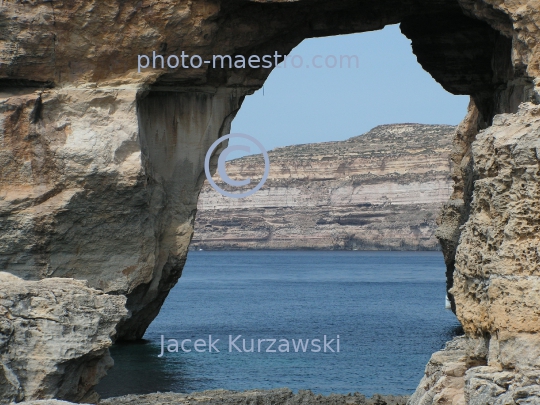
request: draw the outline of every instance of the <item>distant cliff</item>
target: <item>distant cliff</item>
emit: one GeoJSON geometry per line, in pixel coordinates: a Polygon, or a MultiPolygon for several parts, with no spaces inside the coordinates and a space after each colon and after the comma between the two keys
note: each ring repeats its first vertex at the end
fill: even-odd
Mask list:
{"type": "MultiPolygon", "coordinates": [[[[201,192],[192,249],[314,249],[357,250],[435,250],[440,248],[435,237],[436,219],[443,203],[447,201],[452,191],[450,154],[452,137],[456,127],[441,125],[399,124],[380,126],[363,135],[343,141],[290,146],[269,151],[271,170],[265,186],[253,196],[237,200],[221,196],[206,183],[201,192]]],[[[256,182],[261,176],[263,164],[261,154],[227,162],[227,171],[230,177],[239,179],[249,177],[256,182]]],[[[221,187],[226,188],[217,175],[213,178],[221,187]]]]}

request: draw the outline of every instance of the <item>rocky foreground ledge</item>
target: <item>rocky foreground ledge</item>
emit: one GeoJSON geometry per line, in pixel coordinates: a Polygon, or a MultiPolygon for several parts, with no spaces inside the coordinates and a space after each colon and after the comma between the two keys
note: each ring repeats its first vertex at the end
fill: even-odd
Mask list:
{"type": "MultiPolygon", "coordinates": [[[[215,390],[189,394],[167,393],[157,393],[145,395],[131,395],[109,399],[99,402],[103,405],[168,405],[172,404],[185,405],[312,405],[406,405],[408,397],[404,396],[384,396],[377,394],[368,399],[364,395],[357,393],[345,395],[333,394],[328,396],[316,395],[309,391],[299,391],[296,395],[288,388],[269,390],[253,390],[241,392],[221,390],[215,390]]],[[[31,401],[22,403],[21,405],[70,405],[70,402],[48,400],[44,401],[31,401]]]]}
{"type": "Polygon", "coordinates": [[[52,278],[39,281],[26,281],[8,273],[0,272],[0,404],[6,404],[39,398],[61,398],[73,401],[97,402],[99,397],[92,389],[114,363],[107,349],[111,346],[116,324],[127,315],[124,296],[113,296],[88,287],[86,282],[63,278],[52,278]]]}

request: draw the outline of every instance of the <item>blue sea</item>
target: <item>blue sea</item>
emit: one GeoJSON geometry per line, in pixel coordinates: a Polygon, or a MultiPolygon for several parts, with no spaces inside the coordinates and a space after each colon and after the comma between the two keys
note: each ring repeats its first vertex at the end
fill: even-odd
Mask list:
{"type": "Polygon", "coordinates": [[[116,345],[110,350],[116,364],[96,389],[104,398],[132,393],[142,394],[159,391],[190,392],[221,388],[231,390],[288,387],[294,390],[305,389],[324,394],[358,392],[370,396],[375,393],[392,394],[411,394],[419,383],[431,354],[443,347],[445,342],[462,333],[459,324],[452,312],[445,309],[445,268],[441,252],[250,251],[234,252],[191,251],[182,277],[167,299],[159,315],[148,329],[143,342],[116,345]],[[290,341],[322,339],[325,334],[328,340],[340,338],[340,350],[338,354],[335,340],[326,351],[313,352],[311,344],[306,351],[295,352],[291,344],[290,352],[266,352],[267,342],[262,342],[261,353],[257,349],[258,339],[283,339],[290,341]],[[167,352],[161,358],[161,335],[166,341],[192,339],[184,347],[192,352],[167,352]],[[214,346],[221,352],[195,352],[193,345],[194,340],[203,339],[208,343],[209,335],[221,341],[214,346]],[[246,339],[246,348],[250,350],[251,338],[255,343],[255,352],[229,351],[229,336],[243,336],[236,342],[242,351],[242,339],[246,339]]]}

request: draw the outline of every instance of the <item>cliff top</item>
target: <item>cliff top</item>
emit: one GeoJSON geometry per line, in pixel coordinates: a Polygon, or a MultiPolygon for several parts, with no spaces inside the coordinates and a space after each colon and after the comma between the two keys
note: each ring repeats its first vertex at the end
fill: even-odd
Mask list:
{"type": "MultiPolygon", "coordinates": [[[[452,137],[455,127],[450,125],[434,125],[406,123],[400,124],[379,125],[364,134],[341,141],[336,141],[295,145],[276,148],[268,152],[272,161],[284,159],[290,159],[292,155],[297,159],[313,159],[315,155],[320,159],[328,160],[343,157],[378,157],[385,155],[422,154],[451,149],[452,137]]],[[[229,162],[236,164],[241,162],[246,163],[252,159],[257,159],[259,154],[235,159],[229,162]]]]}

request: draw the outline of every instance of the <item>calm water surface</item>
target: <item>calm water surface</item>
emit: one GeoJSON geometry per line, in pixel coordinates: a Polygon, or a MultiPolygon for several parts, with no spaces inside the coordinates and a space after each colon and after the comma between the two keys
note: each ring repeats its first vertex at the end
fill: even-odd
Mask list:
{"type": "Polygon", "coordinates": [[[221,388],[236,390],[288,387],[294,390],[310,389],[317,393],[345,393],[357,391],[370,395],[377,392],[389,394],[411,394],[420,380],[430,355],[443,347],[445,342],[461,332],[455,316],[445,308],[445,270],[441,252],[200,252],[190,252],[182,278],[170,294],[159,315],[149,328],[142,343],[116,345],[111,351],[116,364],[98,387],[98,392],[104,397],[160,391],[189,392],[221,388]],[[340,334],[340,353],[228,353],[228,335],[240,335],[246,338],[248,347],[252,338],[318,339],[325,335],[333,337],[340,334]],[[220,341],[217,346],[221,353],[167,353],[160,359],[162,334],[167,339],[207,339],[210,334],[220,341]]]}

